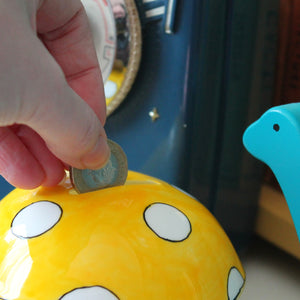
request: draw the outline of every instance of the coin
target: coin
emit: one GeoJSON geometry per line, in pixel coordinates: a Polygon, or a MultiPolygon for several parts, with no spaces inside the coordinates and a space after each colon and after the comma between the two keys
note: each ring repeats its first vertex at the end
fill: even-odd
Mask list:
{"type": "Polygon", "coordinates": [[[75,190],[79,193],[84,193],[93,191],[109,187],[118,186],[124,184],[126,180],[128,172],[128,166],[127,159],[126,155],[121,147],[116,143],[110,140],[106,140],[111,151],[110,157],[108,161],[105,166],[97,170],[85,169],[70,168],[70,176],[72,184],[75,190]]]}

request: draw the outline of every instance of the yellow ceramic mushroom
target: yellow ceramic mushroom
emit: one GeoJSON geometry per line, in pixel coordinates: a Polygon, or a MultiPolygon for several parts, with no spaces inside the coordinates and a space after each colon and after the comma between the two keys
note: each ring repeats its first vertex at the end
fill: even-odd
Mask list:
{"type": "Polygon", "coordinates": [[[0,202],[0,299],[11,300],[79,300],[150,299],[161,300],[187,299],[232,300],[237,298],[244,284],[245,274],[238,257],[228,238],[212,215],[195,199],[174,187],[154,178],[129,171],[128,180],[124,186],[109,188],[94,192],[79,195],[73,190],[69,180],[54,188],[40,188],[30,191],[16,189],[0,202]]]}

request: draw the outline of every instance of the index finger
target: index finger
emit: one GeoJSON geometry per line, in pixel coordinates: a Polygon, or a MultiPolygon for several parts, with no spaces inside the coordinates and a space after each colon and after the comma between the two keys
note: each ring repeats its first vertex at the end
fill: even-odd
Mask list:
{"type": "Polygon", "coordinates": [[[103,83],[100,69],[87,16],[83,6],[80,0],[71,1],[61,0],[44,0],[37,13],[37,30],[40,38],[48,50],[64,72],[67,82],[76,93],[90,105],[97,115],[103,126],[106,118],[106,109],[103,83]]]}

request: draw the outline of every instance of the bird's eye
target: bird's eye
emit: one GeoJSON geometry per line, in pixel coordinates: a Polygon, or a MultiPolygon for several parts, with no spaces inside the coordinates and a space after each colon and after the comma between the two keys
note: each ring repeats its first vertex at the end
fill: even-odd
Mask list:
{"type": "Polygon", "coordinates": [[[280,129],[280,126],[278,124],[274,124],[273,127],[273,128],[277,133],[280,129]]]}

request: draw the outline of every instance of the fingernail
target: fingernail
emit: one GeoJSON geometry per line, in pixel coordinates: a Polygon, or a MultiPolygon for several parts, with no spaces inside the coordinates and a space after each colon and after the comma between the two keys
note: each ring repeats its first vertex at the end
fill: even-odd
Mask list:
{"type": "Polygon", "coordinates": [[[84,168],[91,169],[98,169],[102,167],[106,164],[109,159],[110,155],[110,151],[109,147],[105,138],[101,136],[98,140],[93,150],[85,155],[81,160],[82,164],[83,164],[84,168]]]}

